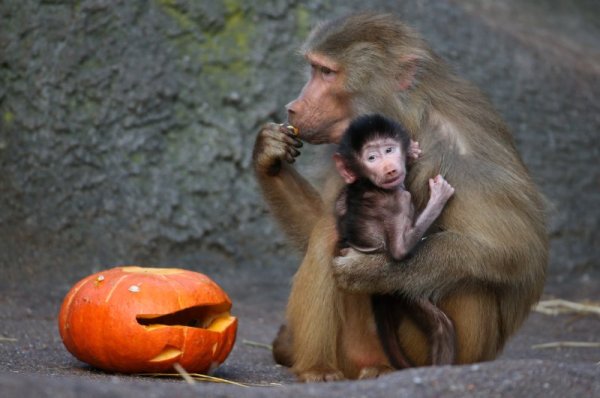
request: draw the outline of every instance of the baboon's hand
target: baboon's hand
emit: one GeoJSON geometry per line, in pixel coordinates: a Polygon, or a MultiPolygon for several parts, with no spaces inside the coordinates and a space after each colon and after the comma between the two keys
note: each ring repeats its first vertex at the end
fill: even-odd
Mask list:
{"type": "Polygon", "coordinates": [[[418,142],[416,141],[410,140],[410,144],[407,153],[407,161],[410,165],[411,164],[415,163],[421,156],[422,155],[422,151],[418,142]]]}
{"type": "MultiPolygon", "coordinates": [[[[339,256],[333,258],[332,265],[333,274],[337,284],[341,289],[353,292],[364,293],[377,293],[376,282],[372,278],[377,276],[378,270],[367,268],[372,264],[366,265],[365,259],[370,260],[379,257],[375,254],[365,255],[352,248],[348,248],[339,256]]],[[[378,268],[378,265],[373,266],[378,268]]]]}
{"type": "Polygon", "coordinates": [[[256,173],[274,176],[280,172],[283,161],[293,163],[295,159],[301,153],[296,149],[301,147],[302,143],[290,128],[274,123],[267,123],[261,129],[256,139],[253,152],[253,162],[256,173]]]}
{"type": "Polygon", "coordinates": [[[454,189],[442,176],[438,174],[435,178],[430,178],[429,183],[431,194],[431,198],[435,203],[443,206],[449,199],[454,193],[454,189]]]}

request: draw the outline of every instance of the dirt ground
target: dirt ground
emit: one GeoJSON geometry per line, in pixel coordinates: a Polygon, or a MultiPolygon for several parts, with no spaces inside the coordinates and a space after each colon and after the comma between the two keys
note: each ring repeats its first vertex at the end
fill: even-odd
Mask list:
{"type": "MultiPolygon", "coordinates": [[[[0,295],[0,389],[3,397],[78,396],[199,396],[282,396],[375,397],[379,396],[446,397],[480,396],[543,397],[585,397],[600,396],[600,347],[570,348],[534,348],[535,345],[561,341],[584,342],[600,342],[600,317],[596,315],[569,314],[554,316],[533,312],[525,324],[509,343],[500,358],[492,362],[471,365],[421,368],[396,372],[375,380],[312,384],[297,384],[289,371],[275,364],[268,349],[256,343],[270,343],[281,321],[289,286],[290,270],[248,269],[229,273],[210,275],[228,291],[234,303],[234,312],[240,321],[236,345],[226,362],[215,372],[215,376],[246,384],[247,387],[201,382],[189,386],[180,378],[161,379],[148,377],[109,374],[91,368],[72,357],[63,346],[58,333],[56,316],[67,288],[50,281],[48,286],[41,281],[24,282],[22,286],[12,283],[9,291],[0,295]]],[[[580,301],[600,297],[598,279],[588,278],[573,278],[568,282],[549,281],[544,299],[557,297],[580,301]]]]}

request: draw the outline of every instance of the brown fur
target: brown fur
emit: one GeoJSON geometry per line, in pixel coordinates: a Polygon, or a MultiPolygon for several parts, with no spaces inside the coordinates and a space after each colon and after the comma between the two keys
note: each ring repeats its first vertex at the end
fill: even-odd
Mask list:
{"type": "MultiPolygon", "coordinates": [[[[328,80],[324,72],[314,87],[307,83],[299,99],[289,105],[290,122],[298,127],[304,140],[313,143],[336,142],[348,118],[367,113],[381,113],[402,123],[421,146],[424,155],[411,171],[407,184],[419,209],[428,201],[427,179],[440,172],[456,189],[455,196],[437,221],[438,232],[428,237],[411,258],[399,264],[391,264],[385,255],[350,253],[346,256],[334,258],[335,222],[332,215],[335,192],[320,193],[309,185],[285,160],[295,156],[275,125],[267,125],[259,134],[254,154],[255,170],[266,200],[296,246],[306,252],[294,281],[287,312],[288,328],[277,339],[280,347],[287,345],[294,371],[304,380],[325,380],[374,374],[369,369],[384,369],[388,364],[381,349],[372,351],[379,343],[372,331],[372,314],[363,303],[370,295],[400,292],[411,299],[429,298],[452,319],[456,332],[457,364],[495,359],[511,334],[519,327],[542,292],[548,253],[543,202],[516,150],[508,129],[486,99],[475,87],[455,76],[415,33],[389,15],[358,14],[316,28],[303,46],[307,59],[314,64],[327,63],[337,74],[328,80]],[[333,92],[327,107],[309,104],[333,92]],[[276,174],[266,172],[274,163],[282,163],[276,174]],[[357,311],[348,311],[348,302],[353,301],[357,311]],[[329,121],[325,108],[336,118],[329,121]],[[318,91],[318,98],[309,98],[318,91]]],[[[429,364],[429,342],[409,316],[405,316],[400,324],[401,347],[414,365],[429,364]]],[[[340,190],[340,178],[334,175],[328,181],[340,190]]]]}

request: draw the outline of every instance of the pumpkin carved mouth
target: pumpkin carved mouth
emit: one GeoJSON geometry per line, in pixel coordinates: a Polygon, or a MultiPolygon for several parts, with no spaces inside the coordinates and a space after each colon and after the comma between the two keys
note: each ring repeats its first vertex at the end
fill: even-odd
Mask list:
{"type": "Polygon", "coordinates": [[[235,321],[235,318],[231,316],[228,310],[231,305],[225,304],[208,305],[204,306],[196,306],[177,311],[172,313],[159,315],[155,314],[140,314],[136,316],[136,320],[140,325],[144,326],[148,329],[154,329],[166,326],[178,326],[204,329],[216,332],[221,332],[227,328],[231,323],[235,321]]]}

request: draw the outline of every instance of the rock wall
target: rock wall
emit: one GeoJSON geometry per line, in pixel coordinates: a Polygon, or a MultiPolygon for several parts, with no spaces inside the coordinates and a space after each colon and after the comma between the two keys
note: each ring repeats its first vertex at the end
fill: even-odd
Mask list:
{"type": "MultiPolygon", "coordinates": [[[[296,50],[315,21],[366,7],[363,1],[291,0],[238,1],[140,0],[32,1],[3,0],[0,4],[0,269],[4,274],[0,287],[14,286],[17,280],[60,279],[65,271],[80,276],[104,267],[126,263],[176,266],[233,273],[241,267],[284,265],[292,270],[298,261],[267,214],[249,167],[254,136],[262,122],[284,120],[283,106],[300,90],[305,74],[296,50]]],[[[368,8],[394,12],[416,27],[463,76],[481,85],[513,128],[516,141],[528,167],[553,206],[549,229],[552,239],[551,276],[559,277],[598,270],[599,143],[600,103],[598,27],[599,6],[585,1],[568,6],[552,1],[542,7],[537,1],[492,4],[481,1],[414,0],[401,2],[371,1],[368,8]]]]}

